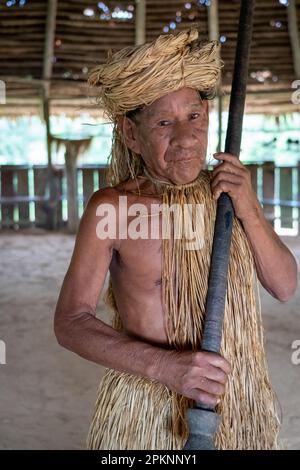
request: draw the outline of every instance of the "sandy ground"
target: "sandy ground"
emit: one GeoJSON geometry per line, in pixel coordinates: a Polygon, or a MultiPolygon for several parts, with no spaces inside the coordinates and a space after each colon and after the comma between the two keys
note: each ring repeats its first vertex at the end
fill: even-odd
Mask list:
{"type": "MultiPolygon", "coordinates": [[[[6,342],[6,365],[0,365],[0,449],[81,449],[85,447],[85,441],[96,393],[97,386],[103,370],[100,366],[90,363],[70,352],[63,349],[57,344],[53,332],[53,314],[59,290],[69,262],[74,243],[74,237],[63,234],[52,234],[41,232],[19,234],[4,232],[0,235],[0,311],[0,339],[6,342]]],[[[300,365],[293,365],[291,359],[292,352],[291,345],[294,340],[300,340],[300,290],[299,287],[295,298],[284,305],[274,299],[262,289],[262,301],[268,357],[272,379],[282,407],[282,439],[285,446],[290,449],[300,449],[300,365]]],[[[287,238],[283,240],[290,246],[300,265],[300,240],[287,238]]],[[[99,312],[103,311],[103,305],[100,301],[99,312]]]]}

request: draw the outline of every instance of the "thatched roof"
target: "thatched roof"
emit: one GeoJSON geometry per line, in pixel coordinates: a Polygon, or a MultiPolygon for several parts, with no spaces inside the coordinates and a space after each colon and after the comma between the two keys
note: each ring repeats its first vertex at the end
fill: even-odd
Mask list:
{"type": "MultiPolygon", "coordinates": [[[[107,0],[100,2],[93,0],[58,0],[56,13],[52,19],[53,26],[51,35],[51,17],[49,18],[49,5],[47,1],[31,0],[0,0],[0,79],[5,82],[7,94],[6,105],[0,103],[0,115],[36,113],[40,110],[43,85],[50,83],[49,97],[51,113],[64,112],[75,114],[87,110],[95,112],[95,108],[87,98],[88,93],[85,84],[88,71],[103,60],[111,47],[113,51],[135,43],[135,0],[107,0]],[[47,58],[54,42],[53,55],[47,58]]],[[[297,49],[291,47],[291,38],[297,36],[296,19],[300,25],[300,0],[289,0],[295,3],[298,18],[293,17],[293,25],[288,28],[288,0],[256,0],[254,31],[249,78],[247,105],[248,112],[286,113],[300,110],[300,106],[292,103],[292,82],[297,79],[295,61],[297,57],[297,49]]],[[[147,0],[146,33],[146,41],[151,40],[169,29],[180,30],[197,24],[204,36],[208,37],[208,6],[212,0],[196,0],[192,1],[172,0],[147,0]]],[[[229,93],[234,57],[238,22],[239,0],[219,0],[219,34],[223,42],[221,55],[224,61],[223,82],[225,91],[229,93]]],[[[49,2],[53,5],[57,2],[53,0],[49,2]]]]}

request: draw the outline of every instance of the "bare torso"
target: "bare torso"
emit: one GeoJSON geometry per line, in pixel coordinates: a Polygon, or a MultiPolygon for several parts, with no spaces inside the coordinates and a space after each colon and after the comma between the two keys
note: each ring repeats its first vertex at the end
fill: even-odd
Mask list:
{"type": "MultiPolygon", "coordinates": [[[[129,237],[118,241],[118,248],[113,250],[110,271],[115,298],[125,331],[129,335],[153,343],[163,344],[167,342],[164,311],[162,297],[162,239],[133,239],[129,237]]],[[[149,231],[151,221],[157,212],[153,208],[151,213],[151,204],[158,204],[162,202],[161,197],[155,193],[153,183],[138,177],[139,193],[135,181],[130,181],[116,187],[119,196],[127,196],[127,205],[138,203],[143,204],[149,209],[149,231]]],[[[127,228],[131,220],[137,217],[132,216],[127,219],[127,228]]]]}

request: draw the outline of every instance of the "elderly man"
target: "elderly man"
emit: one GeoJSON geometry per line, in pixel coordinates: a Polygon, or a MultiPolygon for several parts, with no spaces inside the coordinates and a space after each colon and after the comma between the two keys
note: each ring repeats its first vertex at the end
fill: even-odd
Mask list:
{"type": "MultiPolygon", "coordinates": [[[[256,272],[261,283],[275,298],[285,302],[294,294],[297,281],[297,271],[295,259],[267,222],[252,187],[248,171],[235,156],[223,153],[214,155],[220,162],[211,173],[205,169],[208,126],[208,100],[213,94],[219,72],[216,42],[201,43],[195,30],[162,36],[152,43],[126,49],[108,57],[107,62],[92,73],[90,83],[99,88],[100,101],[115,124],[110,169],[110,186],[94,193],[88,203],[81,221],[71,262],[62,287],[56,310],[55,331],[60,344],[83,357],[109,368],[100,385],[95,411],[88,438],[88,447],[94,449],[182,449],[187,437],[185,412],[194,400],[216,406],[222,415],[222,422],[216,437],[216,446],[221,449],[271,449],[277,446],[278,421],[274,396],[268,376],[262,339],[259,308],[255,293],[256,272]],[[222,355],[201,351],[201,337],[217,198],[221,192],[228,192],[232,199],[235,212],[230,258],[223,338],[222,355]],[[163,236],[161,223],[165,215],[164,210],[153,212],[152,207],[169,207],[173,205],[203,206],[203,224],[196,227],[197,246],[187,247],[187,237],[175,237],[179,218],[169,216],[169,236],[163,236]],[[107,298],[115,313],[113,328],[95,317],[96,307],[108,270],[110,274],[110,285],[107,298]],[[139,206],[138,224],[155,220],[160,234],[155,237],[141,229],[140,236],[130,236],[135,213],[129,210],[139,206]],[[115,222],[115,230],[105,232],[105,224],[111,227],[115,222]],[[122,210],[125,197],[127,210],[122,210]]],[[[192,214],[193,227],[197,218],[192,214]]]]}

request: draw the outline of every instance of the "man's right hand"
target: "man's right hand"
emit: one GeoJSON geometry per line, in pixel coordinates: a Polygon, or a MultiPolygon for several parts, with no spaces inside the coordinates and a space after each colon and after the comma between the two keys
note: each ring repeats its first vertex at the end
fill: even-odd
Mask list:
{"type": "Polygon", "coordinates": [[[214,406],[219,402],[220,397],[224,394],[226,382],[231,371],[231,367],[227,360],[218,354],[207,352],[193,352],[187,351],[183,352],[173,351],[168,351],[158,366],[159,372],[159,381],[164,384],[170,389],[184,396],[207,405],[214,406]]]}

